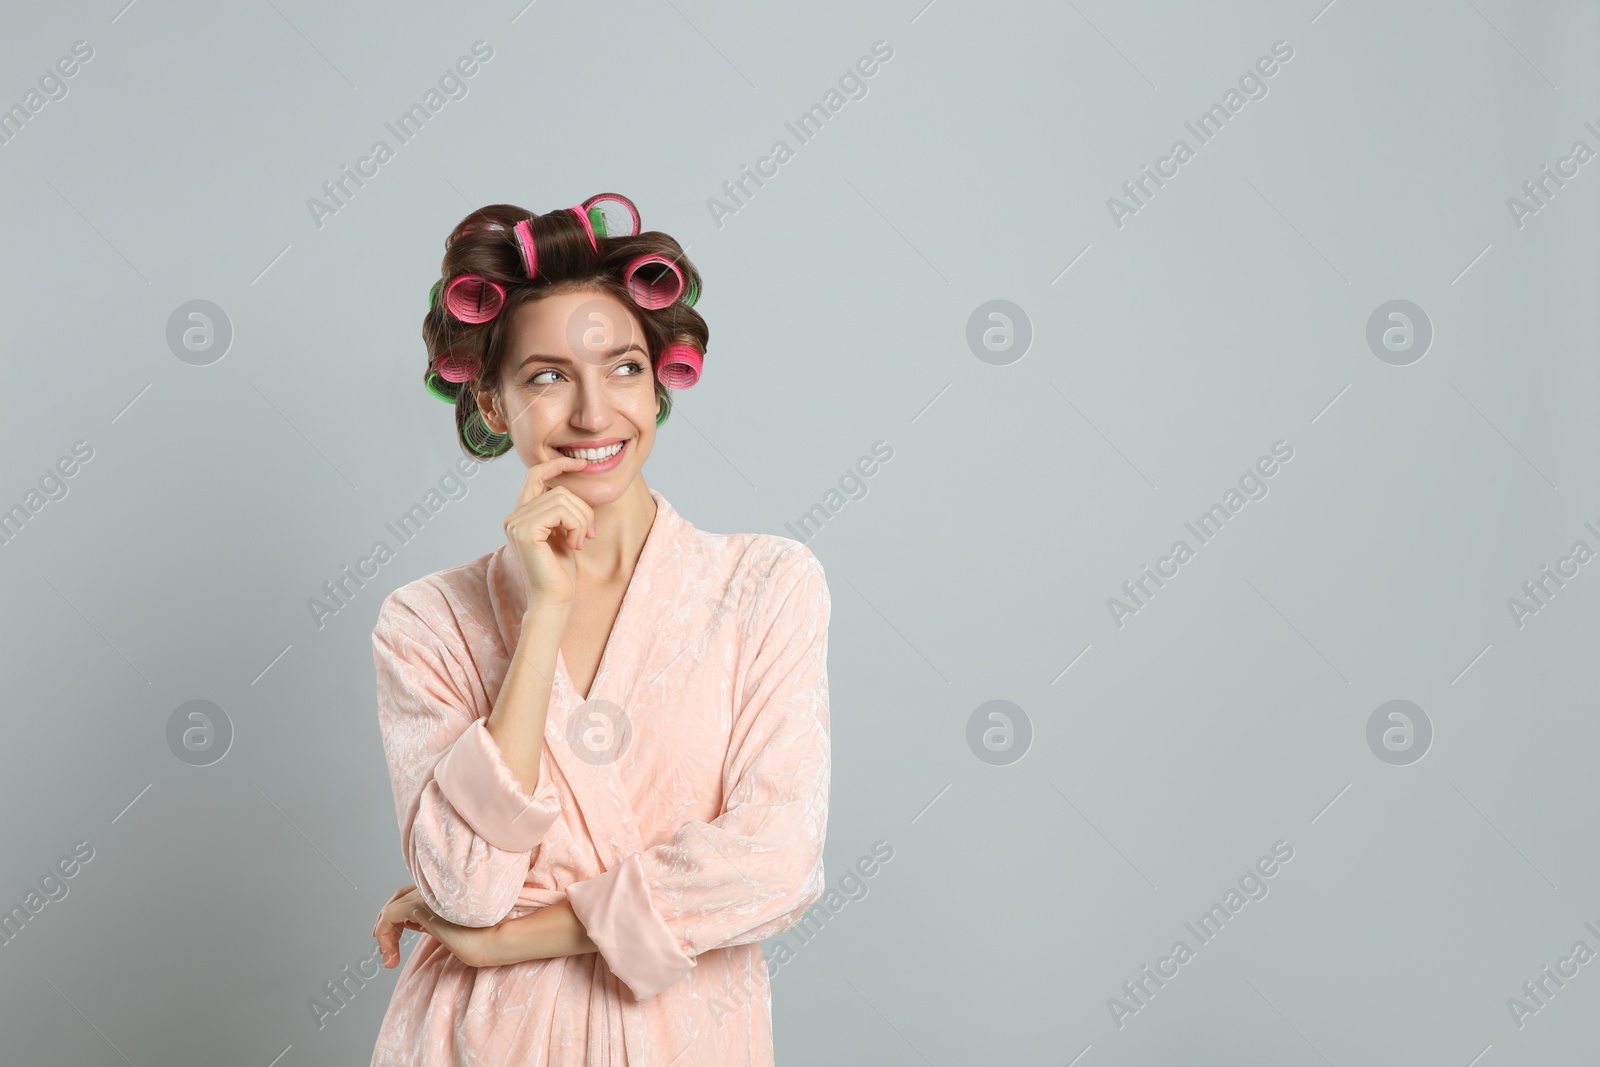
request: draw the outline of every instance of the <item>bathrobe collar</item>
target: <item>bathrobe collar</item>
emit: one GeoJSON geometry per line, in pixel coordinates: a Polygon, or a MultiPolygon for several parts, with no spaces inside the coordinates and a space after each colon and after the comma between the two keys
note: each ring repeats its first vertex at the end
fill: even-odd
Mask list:
{"type": "MultiPolygon", "coordinates": [[[[685,562],[694,557],[696,531],[658,491],[650,489],[657,509],[585,701],[577,692],[559,651],[545,733],[545,752],[566,779],[590,828],[607,828],[593,837],[603,867],[608,870],[642,848],[638,827],[617,763],[636,740],[630,736],[636,710],[631,704],[646,665],[675,658],[669,642],[685,640],[670,627],[685,581],[685,562]],[[583,741],[611,735],[612,747],[595,754],[583,741]]],[[[487,570],[488,589],[507,662],[517,647],[526,601],[519,565],[508,544],[490,554],[487,570]]]]}

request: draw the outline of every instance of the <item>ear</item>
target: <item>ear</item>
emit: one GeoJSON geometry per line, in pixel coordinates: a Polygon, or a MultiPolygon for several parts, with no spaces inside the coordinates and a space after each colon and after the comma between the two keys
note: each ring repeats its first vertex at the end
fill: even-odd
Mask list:
{"type": "Polygon", "coordinates": [[[508,433],[508,425],[502,415],[495,392],[473,383],[473,394],[482,419],[487,427],[496,434],[508,433]]]}

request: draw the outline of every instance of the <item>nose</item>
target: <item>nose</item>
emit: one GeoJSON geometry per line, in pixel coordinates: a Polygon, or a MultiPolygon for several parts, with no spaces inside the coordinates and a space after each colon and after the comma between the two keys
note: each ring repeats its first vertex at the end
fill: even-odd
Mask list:
{"type": "MultiPolygon", "coordinates": [[[[597,431],[609,424],[609,398],[603,386],[599,382],[589,380],[587,375],[579,384],[577,402],[572,418],[573,425],[588,431],[597,431]]],[[[591,377],[595,371],[590,367],[591,377]]]]}

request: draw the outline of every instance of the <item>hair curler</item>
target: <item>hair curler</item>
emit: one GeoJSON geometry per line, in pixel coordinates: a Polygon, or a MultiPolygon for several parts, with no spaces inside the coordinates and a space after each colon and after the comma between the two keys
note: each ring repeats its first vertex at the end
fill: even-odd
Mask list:
{"type": "Polygon", "coordinates": [[[446,286],[444,292],[444,302],[446,309],[453,317],[465,323],[477,325],[491,321],[499,312],[505,303],[505,291],[502,286],[479,275],[469,274],[455,277],[446,286]]]}
{"type": "Polygon", "coordinates": [[[436,370],[440,378],[447,382],[456,383],[464,383],[472,380],[478,375],[480,364],[473,355],[451,352],[439,360],[436,370]]]}
{"type": "Polygon", "coordinates": [[[523,267],[528,279],[533,280],[537,275],[537,251],[531,229],[531,219],[524,219],[515,224],[513,230],[520,254],[523,267]]]}
{"type": "Polygon", "coordinates": [[[458,383],[449,382],[443,379],[437,370],[430,370],[425,377],[425,386],[432,395],[442,401],[452,405],[456,403],[464,386],[458,383]]]}
{"type": "Polygon", "coordinates": [[[640,215],[633,203],[625,197],[615,193],[602,193],[590,198],[582,205],[594,232],[603,238],[635,237],[641,230],[640,215]]]}
{"type": "Polygon", "coordinates": [[[588,213],[582,205],[569,208],[568,210],[575,214],[580,221],[586,233],[593,251],[598,254],[599,250],[596,232],[588,213]]]}
{"type": "Polygon", "coordinates": [[[703,360],[702,353],[691,344],[679,342],[666,346],[659,355],[657,377],[669,389],[686,389],[696,384],[700,377],[703,360]]]}
{"type": "Polygon", "coordinates": [[[479,233],[504,232],[508,226],[500,220],[489,216],[475,216],[464,220],[449,237],[446,243],[447,249],[463,237],[479,233]]]}
{"type": "Polygon", "coordinates": [[[684,288],[684,276],[677,264],[663,256],[655,254],[646,254],[633,259],[624,270],[623,285],[636,304],[647,310],[659,310],[669,306],[679,298],[684,288]]]}

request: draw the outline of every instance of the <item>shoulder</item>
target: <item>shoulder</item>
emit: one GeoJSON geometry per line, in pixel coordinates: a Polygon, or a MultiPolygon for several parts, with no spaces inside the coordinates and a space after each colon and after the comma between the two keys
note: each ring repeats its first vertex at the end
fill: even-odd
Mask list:
{"type": "Polygon", "coordinates": [[[412,634],[427,632],[444,639],[460,635],[462,631],[460,620],[472,614],[479,602],[487,600],[487,569],[492,552],[471,561],[419,577],[393,590],[380,605],[374,637],[398,630],[412,634]]]}
{"type": "Polygon", "coordinates": [[[820,561],[805,544],[791,538],[766,533],[712,533],[696,530],[692,533],[698,553],[708,569],[721,571],[732,584],[759,589],[786,584],[803,577],[823,578],[823,569],[820,561]]]}
{"type": "Polygon", "coordinates": [[[723,548],[731,586],[737,589],[746,624],[758,630],[771,625],[779,615],[797,610],[827,612],[831,604],[823,564],[804,543],[783,536],[768,534],[728,534],[723,548]]]}
{"type": "MultiPolygon", "coordinates": [[[[821,576],[821,563],[806,545],[797,540],[779,535],[764,533],[722,533],[701,529],[672,507],[672,550],[676,564],[702,579],[722,578],[735,585],[769,582],[787,575],[808,572],[821,576]]],[[[651,491],[660,503],[666,500],[655,491],[651,491]]]]}
{"type": "Polygon", "coordinates": [[[750,557],[750,566],[753,571],[766,575],[769,579],[788,581],[807,580],[824,581],[825,577],[821,562],[805,544],[789,538],[776,535],[757,535],[750,557]]]}

